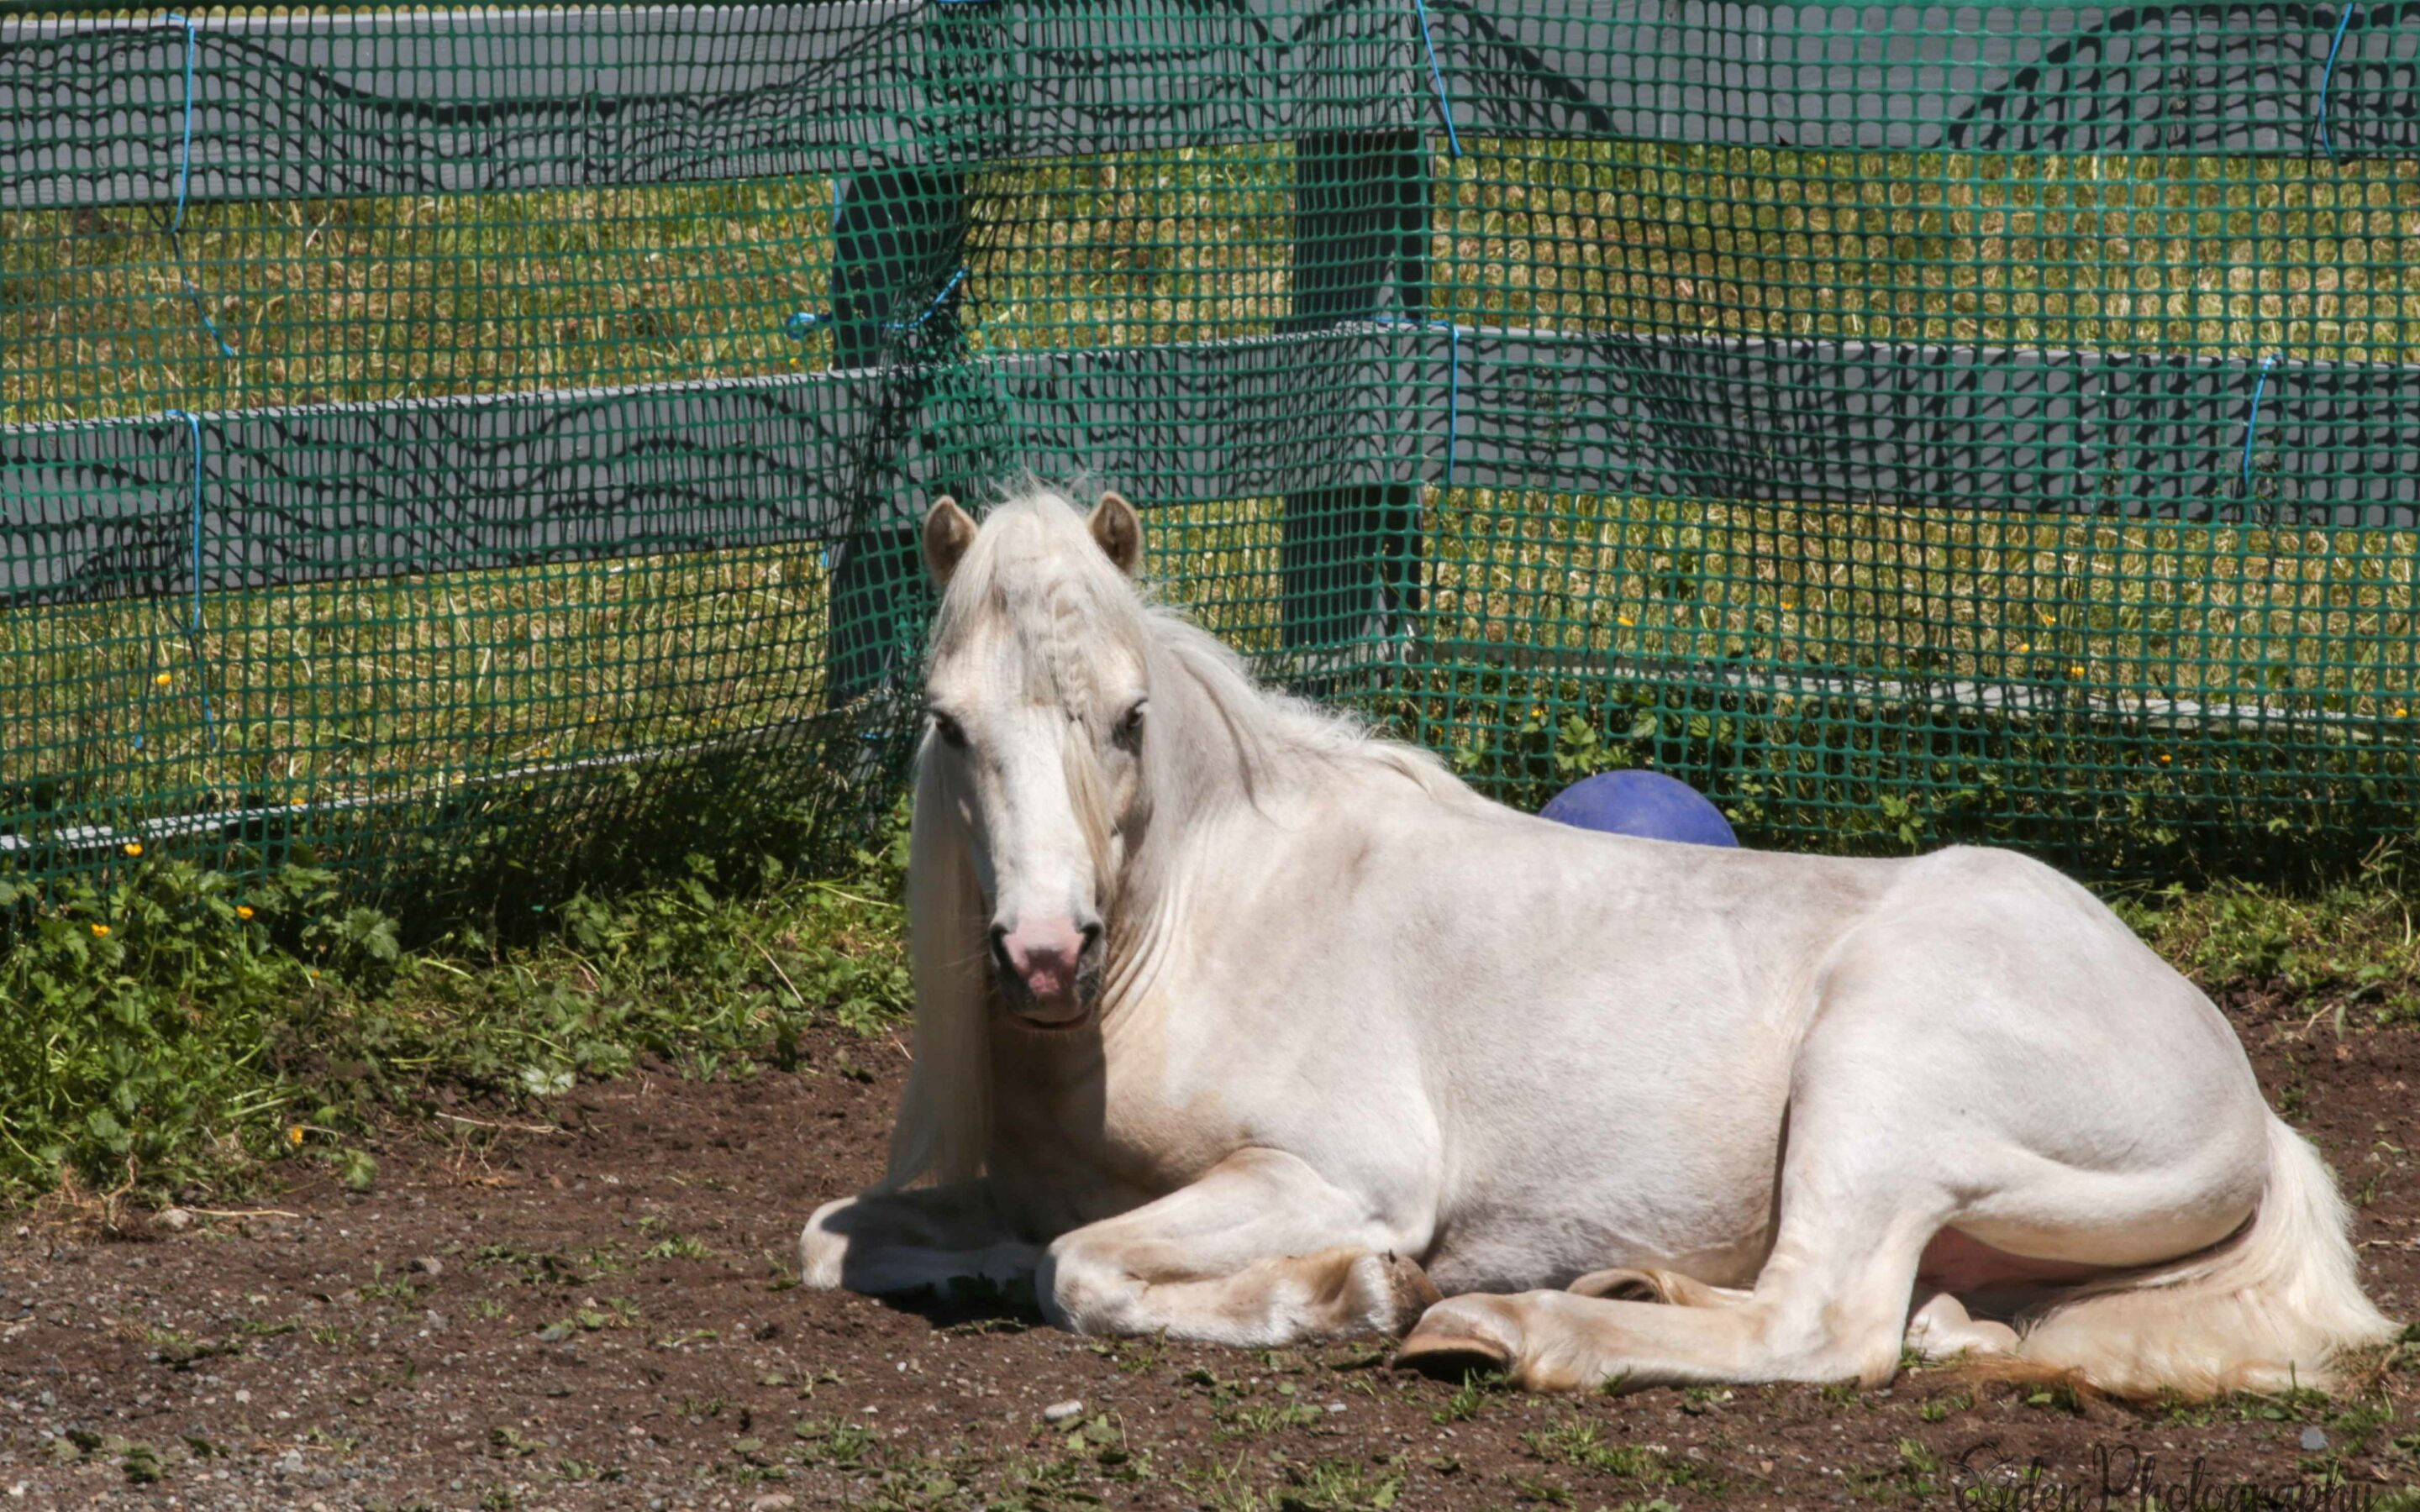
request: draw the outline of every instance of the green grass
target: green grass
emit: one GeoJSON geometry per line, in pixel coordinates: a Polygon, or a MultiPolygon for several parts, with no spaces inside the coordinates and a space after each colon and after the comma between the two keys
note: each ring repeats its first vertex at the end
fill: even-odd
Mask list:
{"type": "Polygon", "coordinates": [[[1464,158],[1446,161],[1442,306],[1463,321],[1936,343],[2185,350],[2246,359],[2283,350],[2355,362],[2411,362],[2420,311],[2420,162],[2239,157],[1815,152],[1611,142],[1466,141],[1464,158]]]}
{"type": "MultiPolygon", "coordinates": [[[[2265,355],[2277,350],[2358,362],[2410,362],[2420,299],[2420,162],[2233,157],[1813,152],[1473,138],[1431,162],[1438,208],[1428,247],[1435,310],[1467,323],[2265,355]]],[[[188,271],[239,357],[224,359],[197,327],[164,236],[146,212],[18,209],[0,216],[9,255],[0,295],[0,420],[16,421],[743,376],[821,366],[830,336],[787,339],[789,315],[827,308],[832,247],[829,180],[793,178],[659,188],[191,207],[184,234],[188,271]]],[[[969,272],[982,350],[1132,345],[1266,333],[1290,305],[1292,152],[1277,142],[1001,164],[977,177],[969,272]]]]}
{"type": "Polygon", "coordinates": [[[1706,1484],[1711,1478],[1699,1467],[1658,1448],[1606,1443],[1596,1426],[1577,1419],[1557,1419],[1545,1429],[1523,1434],[1522,1442],[1531,1454],[1547,1462],[1622,1481],[1645,1490],[1684,1488],[1718,1494],[1718,1484],[1706,1484]]]}
{"type": "Polygon", "coordinates": [[[2024,844],[2100,876],[2204,876],[2347,866],[2369,838],[2409,828],[2420,660],[2409,532],[2260,530],[2070,518],[1983,519],[1945,509],[1704,506],[1465,494],[1445,496],[1432,512],[1433,582],[1411,672],[1370,692],[1367,702],[1501,797],[1531,807],[1575,778],[1609,766],[1655,764],[1711,791],[1753,843],[1902,853],[1961,839],[2024,844]]]}
{"type": "Polygon", "coordinates": [[[11,356],[0,378],[0,420],[45,420],[619,384],[701,376],[786,371],[813,356],[783,333],[790,314],[822,307],[830,244],[830,190],[820,180],[781,179],[661,189],[516,194],[193,205],[185,222],[186,270],[237,357],[224,358],[200,327],[162,230],[146,209],[18,210],[0,214],[0,240],[10,248],[0,303],[0,344],[11,356]]]}
{"type": "Polygon", "coordinates": [[[240,790],[271,805],[319,805],[417,792],[428,795],[500,771],[544,771],[635,748],[689,748],[814,713],[821,704],[825,574],[817,549],[809,545],[520,570],[399,578],[207,595],[201,657],[188,635],[190,600],[126,599],[0,614],[0,792],[42,787],[140,808],[209,791],[240,790]]]}

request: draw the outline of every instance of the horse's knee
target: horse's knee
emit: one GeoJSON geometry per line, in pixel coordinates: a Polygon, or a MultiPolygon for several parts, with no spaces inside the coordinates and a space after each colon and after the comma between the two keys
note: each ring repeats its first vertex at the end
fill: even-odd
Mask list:
{"type": "Polygon", "coordinates": [[[800,1282],[803,1287],[820,1289],[840,1288],[849,1244],[847,1233],[838,1230],[831,1221],[859,1202],[857,1197],[845,1197],[826,1203],[814,1211],[800,1231],[800,1282]]]}
{"type": "Polygon", "coordinates": [[[1304,1256],[1268,1257],[1226,1273],[1189,1273],[1155,1246],[1128,1246],[1071,1235],[1053,1242],[1035,1277],[1042,1308],[1054,1324],[1078,1334],[1104,1335],[1153,1333],[1247,1347],[1276,1346],[1302,1338],[1378,1334],[1398,1336],[1440,1297],[1418,1263],[1399,1256],[1344,1247],[1304,1256]]]}
{"type": "Polygon", "coordinates": [[[1757,1337],[1770,1364],[1768,1379],[1818,1382],[1856,1381],[1863,1389],[1878,1389],[1890,1383],[1899,1369],[1905,1332],[1905,1305],[1885,1297],[1857,1295],[1792,1300],[1775,1307],[1748,1309],[1757,1322],[1757,1337]]]}
{"type": "Polygon", "coordinates": [[[1140,1286],[1125,1268],[1100,1252],[1100,1246],[1068,1236],[1048,1245],[1035,1274],[1037,1302],[1050,1323],[1073,1333],[1099,1335],[1132,1331],[1123,1325],[1140,1286]]]}

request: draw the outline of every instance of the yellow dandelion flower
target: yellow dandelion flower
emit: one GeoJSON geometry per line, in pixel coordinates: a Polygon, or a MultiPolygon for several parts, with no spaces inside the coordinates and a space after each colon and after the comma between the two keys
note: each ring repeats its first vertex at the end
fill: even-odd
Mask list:
{"type": "Polygon", "coordinates": [[[244,904],[238,904],[235,910],[240,919],[248,921],[256,917],[256,911],[252,906],[244,904]]]}
{"type": "Polygon", "coordinates": [[[2015,648],[2016,652],[2020,654],[2029,653],[2031,649],[2029,642],[2021,642],[2015,648]]]}
{"type": "Polygon", "coordinates": [[[2407,717],[2407,707],[2398,704],[2390,712],[2393,717],[2401,718],[2407,717]]]}
{"type": "Polygon", "coordinates": [[[1625,627],[1633,627],[1635,624],[1634,620],[1627,616],[1618,616],[1618,624],[1625,627]]]}
{"type": "Polygon", "coordinates": [[[174,681],[174,673],[167,671],[163,671],[157,673],[154,679],[155,686],[164,688],[172,686],[174,681]]]}
{"type": "Polygon", "coordinates": [[[100,923],[95,923],[90,926],[91,933],[97,938],[107,938],[112,933],[110,925],[100,923]]]}
{"type": "Polygon", "coordinates": [[[298,1124],[290,1127],[287,1132],[287,1137],[289,1144],[294,1147],[299,1148],[304,1142],[305,1133],[303,1126],[298,1124]]]}
{"type": "Polygon", "coordinates": [[[2068,670],[2071,676],[2079,677],[2086,675],[2086,670],[2082,664],[2071,664],[2068,670]]]}
{"type": "Polygon", "coordinates": [[[144,847],[140,841],[130,841],[124,843],[121,848],[124,855],[130,857],[140,857],[144,853],[144,847]]]}
{"type": "Polygon", "coordinates": [[[2172,763],[2172,755],[2164,752],[2157,756],[2157,762],[2162,764],[2168,764],[2172,763]]]}

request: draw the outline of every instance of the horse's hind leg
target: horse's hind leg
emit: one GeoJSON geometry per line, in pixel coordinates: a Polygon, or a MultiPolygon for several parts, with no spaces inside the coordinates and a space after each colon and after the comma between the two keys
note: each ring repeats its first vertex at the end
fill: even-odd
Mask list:
{"type": "MultiPolygon", "coordinates": [[[[2116,974],[2091,952],[2023,958],[2026,972],[1981,976],[1942,963],[2009,958],[2006,930],[1929,918],[1862,941],[1835,960],[1792,1070],[1790,1140],[1781,1164],[1775,1248],[1748,1298],[1724,1306],[1674,1306],[1554,1293],[1454,1298],[1430,1312],[1406,1340],[1405,1360],[1497,1364],[1537,1386],[1735,1381],[1888,1381],[1896,1366],[1925,1249],[1945,1227],[2026,1259],[2104,1268],[2145,1266],[2189,1254],[2226,1238],[2259,1200],[2263,1167],[2248,1146],[2267,1126],[2248,1072],[2214,1014],[2187,1012],[2189,989],[2158,973],[2116,974]],[[2154,1076],[2106,1046],[2162,1045],[2174,1041],[2154,1076]],[[2137,994],[2120,1011],[2106,1007],[2120,991],[2137,994]],[[2013,1070],[2012,1046],[2030,1057],[2013,1070]]],[[[1928,1318],[1919,1346],[1938,1331],[1949,1349],[2007,1343],[1997,1333],[1945,1316],[1928,1318]]],[[[2047,938],[2072,922],[2054,916],[2032,931],[2047,938]]]]}
{"type": "Polygon", "coordinates": [[[1843,1020],[1825,1011],[1802,1045],[1792,1094],[1791,1134],[1779,1175],[1778,1219],[1773,1249],[1752,1289],[1745,1293],[1637,1273],[1612,1274],[1591,1288],[1604,1296],[1539,1291],[1508,1296],[1452,1297],[1424,1316],[1404,1343],[1403,1363],[1431,1367],[1497,1366],[1535,1389],[1575,1389],[1620,1380],[1631,1385],[1789,1380],[1887,1381],[1897,1367],[1922,1253],[1960,1204],[1935,1139],[1910,1134],[1932,1123],[1939,1089],[1905,1082],[1903,1058],[1886,1054],[1872,1032],[1891,1015],[1843,1020]],[[1696,1305],[1633,1300],[1643,1293],[1696,1305]]]}
{"type": "MultiPolygon", "coordinates": [[[[1960,1298],[1919,1284],[1906,1320],[1903,1348],[1927,1360],[1942,1360],[1967,1354],[2014,1353],[2019,1336],[2008,1324],[1972,1318],[1960,1298]]],[[[1572,1295],[1695,1307],[1726,1307],[1752,1302],[1752,1289],[1716,1287],[1677,1273],[1660,1270],[1608,1269],[1580,1276],[1565,1289],[1572,1295]]]]}
{"type": "Polygon", "coordinates": [[[1885,1200],[1819,1204],[1820,1187],[1792,1158],[1777,1243],[1753,1291],[1743,1298],[1717,1298],[1709,1305],[1676,1305],[1544,1290],[1512,1296],[1466,1295],[1449,1299],[1425,1314],[1404,1343],[1400,1363],[1434,1369],[1497,1367],[1532,1390],[1573,1390],[1618,1381],[1626,1385],[1854,1378],[1876,1385],[1887,1381],[1897,1366],[1918,1257],[1938,1222],[1937,1211],[1885,1200]],[[1792,1191],[1805,1218],[1792,1221],[1792,1191]]]}

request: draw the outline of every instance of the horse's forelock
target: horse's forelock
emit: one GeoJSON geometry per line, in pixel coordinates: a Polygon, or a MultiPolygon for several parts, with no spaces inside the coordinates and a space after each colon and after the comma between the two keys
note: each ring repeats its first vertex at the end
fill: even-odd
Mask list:
{"type": "Polygon", "coordinates": [[[1138,591],[1094,541],[1075,505],[1057,494],[1037,491],[995,506],[952,578],[936,620],[933,647],[941,661],[982,640],[1007,645],[1023,664],[1018,670],[1029,685],[1054,684],[1072,705],[1094,687],[1099,659],[1122,650],[1140,662],[1148,655],[1149,630],[1138,591]]]}

